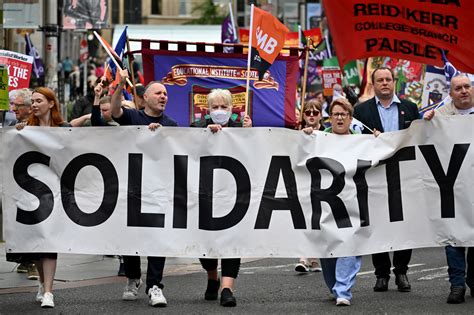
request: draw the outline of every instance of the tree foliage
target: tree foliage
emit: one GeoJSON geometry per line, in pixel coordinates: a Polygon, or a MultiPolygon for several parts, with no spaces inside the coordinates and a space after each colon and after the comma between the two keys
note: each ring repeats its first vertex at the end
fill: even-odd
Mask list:
{"type": "Polygon", "coordinates": [[[203,25],[218,24],[222,24],[222,23],[226,15],[221,15],[219,6],[214,4],[213,0],[206,0],[201,3],[193,7],[192,13],[199,13],[199,17],[185,24],[196,24],[203,25]]]}

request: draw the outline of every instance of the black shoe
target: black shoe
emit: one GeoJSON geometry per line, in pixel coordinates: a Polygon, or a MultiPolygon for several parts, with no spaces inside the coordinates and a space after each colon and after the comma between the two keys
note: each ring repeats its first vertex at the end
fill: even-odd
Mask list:
{"type": "Polygon", "coordinates": [[[224,288],[221,292],[220,305],[226,307],[235,307],[236,305],[236,300],[231,290],[227,288],[224,288]]]}
{"type": "MultiPolygon", "coordinates": [[[[450,304],[458,304],[466,302],[465,301],[465,297],[464,299],[466,289],[464,288],[458,287],[454,287],[453,289],[452,287],[449,295],[447,299],[447,303],[450,304]]],[[[472,294],[472,289],[471,291],[471,296],[472,294]]]]}
{"type": "Polygon", "coordinates": [[[411,290],[411,286],[408,279],[406,274],[399,274],[397,275],[396,276],[395,283],[398,287],[398,291],[403,292],[410,292],[411,290]]]}
{"type": "Polygon", "coordinates": [[[388,290],[388,286],[389,278],[377,278],[377,280],[375,285],[373,288],[374,291],[377,292],[384,292],[388,290]]]}
{"type": "Polygon", "coordinates": [[[118,276],[125,276],[125,271],[124,264],[122,261],[119,265],[118,276]]]}
{"type": "Polygon", "coordinates": [[[471,298],[472,296],[474,299],[474,288],[471,288],[470,291],[471,298]]]}
{"type": "Polygon", "coordinates": [[[207,290],[206,288],[205,294],[204,296],[205,300],[217,300],[218,296],[218,291],[220,286],[220,282],[221,281],[217,280],[208,279],[207,290]]]}

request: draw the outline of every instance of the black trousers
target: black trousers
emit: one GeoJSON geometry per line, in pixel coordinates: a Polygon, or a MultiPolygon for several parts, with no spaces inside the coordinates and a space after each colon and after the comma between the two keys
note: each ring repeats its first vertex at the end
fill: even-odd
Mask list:
{"type": "MultiPolygon", "coordinates": [[[[148,264],[147,268],[146,285],[146,292],[155,285],[162,289],[165,287],[161,282],[163,277],[163,271],[165,264],[165,257],[157,257],[147,256],[148,264]]],[[[123,256],[124,265],[125,273],[126,277],[130,279],[137,279],[141,278],[141,269],[140,256],[123,256]]]]}
{"type": "MultiPolygon", "coordinates": [[[[390,273],[391,263],[389,253],[385,252],[386,253],[378,253],[372,255],[372,261],[375,268],[375,274],[377,278],[390,278],[390,273]]],[[[412,249],[397,251],[393,252],[393,263],[394,269],[393,271],[395,275],[402,274],[406,274],[408,269],[408,265],[410,261],[411,257],[412,249]]]]}
{"type": "MultiPolygon", "coordinates": [[[[221,259],[221,276],[224,277],[228,277],[237,278],[240,266],[241,259],[239,258],[232,258],[230,259],[221,259]]],[[[212,271],[217,269],[218,263],[218,259],[209,259],[205,258],[207,259],[199,259],[203,268],[207,271],[212,271]]]]}

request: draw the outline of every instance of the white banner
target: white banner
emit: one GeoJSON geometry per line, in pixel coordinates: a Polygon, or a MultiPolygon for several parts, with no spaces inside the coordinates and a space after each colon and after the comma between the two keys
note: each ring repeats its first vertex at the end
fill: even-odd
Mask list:
{"type": "Polygon", "coordinates": [[[366,254],[383,251],[448,245],[474,246],[474,160],[472,147],[474,115],[464,117],[437,117],[431,122],[417,121],[407,130],[383,134],[377,138],[370,135],[340,136],[319,132],[307,136],[302,131],[274,128],[226,128],[214,135],[208,129],[163,127],[152,133],[146,127],[82,128],[50,128],[28,127],[21,131],[4,127],[2,145],[4,227],[8,252],[33,251],[96,254],[131,254],[180,257],[330,257],[366,254]]]}

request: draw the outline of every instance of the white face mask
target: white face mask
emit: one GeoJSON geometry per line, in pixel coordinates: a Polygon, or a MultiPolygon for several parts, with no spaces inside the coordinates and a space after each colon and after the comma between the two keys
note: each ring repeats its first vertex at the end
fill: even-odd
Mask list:
{"type": "Polygon", "coordinates": [[[223,125],[227,124],[230,118],[231,114],[231,112],[230,111],[222,110],[215,110],[210,112],[210,116],[212,120],[215,124],[223,125]]]}

